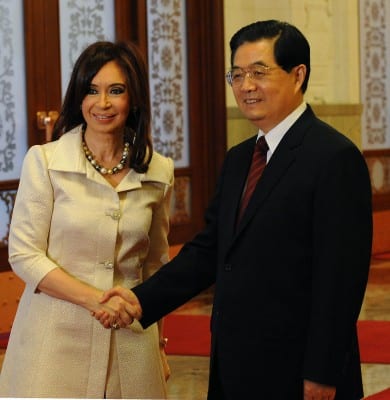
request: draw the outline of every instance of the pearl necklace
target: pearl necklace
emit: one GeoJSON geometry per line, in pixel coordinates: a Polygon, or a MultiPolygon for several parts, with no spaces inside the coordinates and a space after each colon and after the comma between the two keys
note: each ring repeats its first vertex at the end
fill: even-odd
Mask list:
{"type": "Polygon", "coordinates": [[[84,139],[84,137],[82,143],[82,144],[85,155],[88,160],[97,171],[103,175],[107,174],[112,175],[118,173],[123,169],[129,154],[129,148],[130,146],[128,142],[124,142],[124,148],[122,154],[121,160],[120,161],[115,167],[111,168],[107,168],[98,164],[92,153],[89,149],[84,139]]]}

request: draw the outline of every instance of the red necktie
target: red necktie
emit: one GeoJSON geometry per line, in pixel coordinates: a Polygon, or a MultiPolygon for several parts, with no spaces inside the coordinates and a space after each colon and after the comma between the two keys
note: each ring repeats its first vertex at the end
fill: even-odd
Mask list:
{"type": "Polygon", "coordinates": [[[265,140],[265,136],[260,136],[255,146],[251,164],[248,175],[246,188],[242,198],[238,217],[237,221],[239,222],[247,206],[259,179],[262,174],[264,169],[266,165],[267,157],[268,146],[265,140]]]}

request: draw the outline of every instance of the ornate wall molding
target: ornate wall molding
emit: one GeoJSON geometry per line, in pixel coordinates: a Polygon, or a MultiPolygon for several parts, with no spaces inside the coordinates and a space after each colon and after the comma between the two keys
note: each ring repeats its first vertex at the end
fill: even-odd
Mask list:
{"type": "Polygon", "coordinates": [[[389,21],[390,13],[390,7],[388,2],[384,0],[360,0],[360,11],[361,67],[361,90],[362,102],[364,106],[362,120],[363,146],[366,149],[378,149],[385,148],[390,146],[389,120],[389,114],[387,109],[389,105],[390,81],[390,72],[389,68],[390,62],[390,36],[386,27],[386,21],[389,21]]]}
{"type": "Polygon", "coordinates": [[[189,163],[189,152],[187,103],[187,80],[185,20],[185,1],[175,0],[148,0],[148,41],[149,63],[149,74],[152,108],[152,132],[154,147],[159,152],[174,159],[176,167],[187,167],[189,163]]]}
{"type": "Polygon", "coordinates": [[[9,227],[10,225],[11,215],[16,195],[16,190],[12,190],[10,191],[0,191],[0,215],[5,217],[1,220],[5,223],[0,225],[0,248],[4,248],[8,246],[9,227]]]}
{"type": "Polygon", "coordinates": [[[26,122],[24,57],[24,43],[23,36],[24,34],[22,0],[15,1],[9,0],[0,0],[0,40],[1,44],[0,49],[0,181],[18,179],[23,158],[27,147],[26,122]]]}
{"type": "MultiPolygon", "coordinates": [[[[185,21],[185,1],[177,0],[148,0],[147,5],[148,29],[148,60],[152,115],[152,133],[154,148],[158,152],[173,159],[175,163],[175,168],[189,167],[189,144],[187,82],[187,65],[185,21]]],[[[190,201],[191,185],[191,176],[181,176],[175,178],[175,185],[171,208],[171,224],[179,225],[190,221],[191,209],[190,201]]]]}
{"type": "Polygon", "coordinates": [[[114,0],[68,0],[59,2],[60,10],[60,25],[61,47],[62,93],[64,94],[67,86],[73,65],[80,54],[87,45],[99,40],[115,40],[114,11],[114,0]]]}
{"type": "Polygon", "coordinates": [[[374,157],[368,157],[367,162],[372,178],[372,189],[374,195],[390,193],[390,154],[386,155],[378,155],[374,157]]]}
{"type": "Polygon", "coordinates": [[[12,21],[10,17],[10,9],[4,4],[0,3],[0,34],[2,46],[0,51],[1,55],[0,66],[0,139],[1,143],[0,152],[0,171],[4,173],[12,171],[14,166],[15,150],[16,146],[15,139],[15,97],[13,93],[13,65],[14,61],[13,57],[14,49],[12,41],[12,21]]]}
{"type": "Polygon", "coordinates": [[[390,208],[390,115],[388,110],[390,93],[390,34],[387,26],[390,20],[390,3],[386,0],[360,0],[360,8],[361,88],[361,96],[363,105],[362,124],[362,136],[364,153],[370,173],[373,195],[373,204],[375,210],[390,208]]]}
{"type": "MultiPolygon", "coordinates": [[[[0,0],[0,122],[0,183],[6,184],[19,178],[22,163],[27,147],[26,108],[25,68],[24,63],[24,40],[23,7],[22,0],[0,0]]],[[[17,190],[4,190],[0,189],[0,249],[6,250],[8,243],[9,225],[15,197],[17,190]]]]}

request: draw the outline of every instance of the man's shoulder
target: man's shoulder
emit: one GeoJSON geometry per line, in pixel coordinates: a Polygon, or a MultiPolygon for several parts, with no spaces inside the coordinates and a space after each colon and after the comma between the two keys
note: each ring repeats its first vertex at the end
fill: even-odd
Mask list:
{"type": "Polygon", "coordinates": [[[230,152],[236,152],[245,151],[248,149],[253,149],[253,147],[255,144],[257,136],[257,134],[256,134],[233,146],[227,151],[230,152]]]}

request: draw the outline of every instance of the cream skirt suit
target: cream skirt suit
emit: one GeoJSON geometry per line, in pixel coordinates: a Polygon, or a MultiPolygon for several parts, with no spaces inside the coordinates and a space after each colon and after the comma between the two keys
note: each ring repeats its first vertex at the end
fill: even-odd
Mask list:
{"type": "Polygon", "coordinates": [[[160,354],[158,332],[156,323],[144,331],[136,320],[129,328],[115,331],[105,329],[82,307],[51,297],[36,290],[39,283],[48,272],[59,267],[81,280],[104,290],[118,284],[130,288],[139,283],[168,260],[169,207],[174,175],[173,161],[154,152],[147,174],[141,174],[131,169],[115,189],[87,162],[82,148],[81,127],[77,127],[54,142],[32,147],[25,157],[11,225],[9,241],[10,265],[26,284],[17,312],[0,377],[0,397],[98,398],[109,397],[160,399],[166,397],[166,388],[160,354]]]}

